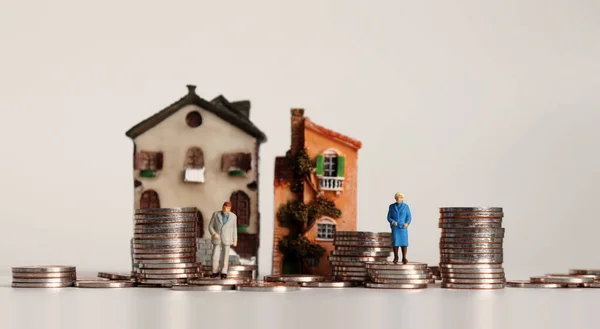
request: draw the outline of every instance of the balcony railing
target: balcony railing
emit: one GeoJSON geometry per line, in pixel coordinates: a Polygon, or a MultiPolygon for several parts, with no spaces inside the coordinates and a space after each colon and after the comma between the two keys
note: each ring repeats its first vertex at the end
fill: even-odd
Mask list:
{"type": "Polygon", "coordinates": [[[318,177],[319,181],[319,188],[320,190],[329,191],[341,191],[343,188],[343,183],[342,185],[344,178],[342,177],[332,177],[320,176],[322,177],[318,177]]]}

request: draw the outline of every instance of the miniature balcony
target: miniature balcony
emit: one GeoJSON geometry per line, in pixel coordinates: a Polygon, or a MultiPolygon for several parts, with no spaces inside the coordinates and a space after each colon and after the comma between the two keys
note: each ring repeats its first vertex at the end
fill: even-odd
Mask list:
{"type": "Polygon", "coordinates": [[[318,176],[319,182],[319,189],[323,191],[338,191],[336,192],[342,191],[343,187],[343,182],[344,178],[342,177],[332,177],[320,176],[319,178],[318,176]]]}

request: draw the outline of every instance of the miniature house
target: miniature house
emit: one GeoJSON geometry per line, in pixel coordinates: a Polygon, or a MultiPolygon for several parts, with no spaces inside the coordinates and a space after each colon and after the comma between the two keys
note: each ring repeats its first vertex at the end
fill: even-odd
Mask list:
{"type": "Polygon", "coordinates": [[[211,214],[221,209],[224,201],[232,202],[232,211],[238,216],[238,246],[231,248],[242,258],[257,257],[259,242],[259,224],[260,220],[258,202],[259,149],[261,144],[266,141],[266,136],[250,120],[250,101],[230,102],[221,95],[209,102],[195,94],[195,86],[188,85],[188,94],[161,111],[132,127],[126,134],[134,143],[133,161],[134,173],[135,208],[152,208],[195,207],[199,208],[197,238],[202,239],[209,238],[207,229],[211,214]]]}
{"type": "Polygon", "coordinates": [[[324,254],[319,258],[318,264],[308,264],[306,274],[331,275],[331,267],[327,258],[333,248],[333,235],[336,230],[343,231],[357,231],[356,209],[357,197],[357,163],[358,151],[362,146],[361,142],[325,128],[312,122],[309,118],[304,117],[304,109],[291,109],[291,147],[286,157],[277,157],[275,161],[274,204],[275,209],[273,265],[272,274],[279,275],[293,272],[288,269],[286,257],[278,248],[280,241],[290,233],[290,229],[280,224],[278,213],[282,205],[288,204],[292,200],[301,200],[306,205],[316,198],[323,198],[333,202],[341,214],[338,218],[319,214],[314,219],[305,229],[303,236],[313,244],[322,246],[325,250],[324,254]],[[293,191],[294,165],[290,164],[290,159],[300,153],[304,151],[310,161],[312,169],[300,182],[303,186],[300,193],[293,191]]]}

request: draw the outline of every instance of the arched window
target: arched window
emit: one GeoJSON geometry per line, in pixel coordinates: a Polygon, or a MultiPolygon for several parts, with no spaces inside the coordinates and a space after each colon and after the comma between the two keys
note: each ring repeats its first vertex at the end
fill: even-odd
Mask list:
{"type": "Polygon", "coordinates": [[[328,217],[322,217],[317,220],[317,240],[326,241],[332,241],[336,230],[336,222],[332,219],[328,217]]]}
{"type": "Polygon", "coordinates": [[[142,193],[140,200],[140,209],[159,208],[160,208],[160,203],[158,195],[156,191],[152,190],[147,190],[142,193]]]}
{"type": "Polygon", "coordinates": [[[192,147],[190,148],[189,148],[186,154],[186,168],[203,168],[204,166],[204,160],[203,151],[198,147],[192,147]]]}
{"type": "Polygon", "coordinates": [[[232,207],[231,211],[237,216],[237,224],[240,226],[250,226],[250,199],[248,195],[242,191],[237,191],[232,193],[230,199],[231,204],[232,202],[232,207]]]}

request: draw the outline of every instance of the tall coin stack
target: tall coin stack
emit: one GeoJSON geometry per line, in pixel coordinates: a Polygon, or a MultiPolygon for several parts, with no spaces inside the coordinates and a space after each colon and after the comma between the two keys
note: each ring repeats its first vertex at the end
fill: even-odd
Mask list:
{"type": "Polygon", "coordinates": [[[365,282],[367,278],[367,271],[365,265],[368,262],[380,262],[385,261],[389,258],[392,251],[391,233],[386,233],[347,231],[338,231],[334,233],[334,238],[333,242],[334,248],[328,258],[332,267],[332,278],[336,281],[359,282],[365,282]]]}
{"type": "Polygon", "coordinates": [[[201,276],[200,267],[196,260],[197,244],[196,240],[197,208],[193,207],[186,208],[170,208],[140,209],[136,210],[134,218],[134,235],[133,244],[134,274],[136,281],[142,284],[167,286],[184,283],[191,278],[197,278],[201,276]]]}
{"type": "Polygon", "coordinates": [[[21,267],[13,267],[12,270],[13,278],[12,287],[17,288],[57,288],[72,287],[76,280],[76,268],[73,266],[23,266],[21,267]]]}
{"type": "Polygon", "coordinates": [[[496,207],[464,207],[460,208],[440,208],[440,215],[439,226],[442,230],[440,242],[440,268],[442,279],[441,288],[462,289],[504,289],[506,281],[503,265],[503,250],[502,246],[505,230],[502,226],[503,212],[502,208],[496,207]]]}

